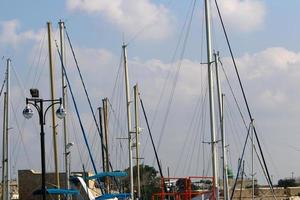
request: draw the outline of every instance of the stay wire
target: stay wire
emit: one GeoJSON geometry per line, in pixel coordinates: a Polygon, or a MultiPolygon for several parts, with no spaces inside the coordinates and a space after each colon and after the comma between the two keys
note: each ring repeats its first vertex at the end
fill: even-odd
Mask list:
{"type": "MultiPolygon", "coordinates": [[[[128,41],[126,45],[127,45],[127,46],[133,42],[144,32],[145,32],[145,30],[153,25],[155,25],[155,22],[153,21],[149,22],[151,23],[146,24],[133,35],[133,37],[131,37],[128,41]]],[[[160,11],[162,10],[158,10],[157,12],[152,15],[153,17],[154,18],[160,15],[161,14],[160,11]]],[[[167,8],[168,7],[169,7],[172,2],[172,0],[170,0],[165,4],[167,8]]]]}
{"type": "Polygon", "coordinates": [[[175,76],[173,83],[173,87],[171,88],[171,92],[169,101],[168,102],[166,114],[163,120],[163,125],[161,130],[157,148],[159,149],[161,144],[163,133],[164,133],[171,107],[174,97],[175,90],[176,88],[179,76],[179,72],[181,68],[182,64],[182,60],[186,49],[187,41],[190,31],[194,14],[196,2],[196,0],[194,0],[192,10],[186,32],[183,43],[183,48],[180,55],[180,60],[177,66],[177,68],[175,76]]]}
{"type": "Polygon", "coordinates": [[[24,85],[21,80],[19,76],[19,75],[15,69],[14,65],[12,65],[11,69],[12,67],[12,72],[13,72],[17,81],[17,83],[22,92],[23,97],[25,98],[26,94],[25,95],[25,90],[24,85]]]}
{"type": "Polygon", "coordinates": [[[241,110],[241,108],[234,93],[232,86],[230,83],[229,79],[226,72],[222,62],[220,62],[222,70],[224,74],[225,78],[230,90],[232,96],[233,96],[235,104],[236,104],[238,111],[242,119],[244,125],[247,131],[247,125],[245,119],[241,110]]]}
{"type": "MultiPolygon", "coordinates": [[[[171,76],[171,72],[170,70],[167,74],[166,78],[164,78],[164,80],[161,92],[160,93],[159,98],[156,104],[150,127],[152,128],[156,121],[159,108],[161,104],[163,97],[164,94],[167,87],[167,83],[171,76]]],[[[185,28],[187,24],[188,19],[188,15],[187,14],[183,25],[180,32],[178,41],[176,45],[175,50],[173,53],[170,64],[171,63],[173,63],[177,54],[182,38],[183,37],[185,28]]],[[[149,137],[147,137],[145,144],[142,151],[144,153],[142,153],[144,156],[146,149],[149,139],[149,137]]],[[[192,2],[195,0],[192,0],[190,6],[192,6],[192,2]]]]}
{"type": "MultiPolygon", "coordinates": [[[[215,0],[216,7],[218,12],[218,14],[222,27],[226,40],[234,66],[236,74],[238,78],[239,83],[242,93],[244,101],[245,102],[249,117],[251,122],[253,121],[253,118],[251,113],[250,108],[248,104],[248,100],[247,100],[243,86],[241,80],[233,54],[232,50],[227,33],[225,27],[220,11],[217,1],[218,0],[215,0]]],[[[275,195],[275,193],[272,182],[269,172],[264,156],[260,142],[255,126],[252,128],[254,129],[255,137],[256,138],[259,149],[262,159],[267,175],[268,181],[270,184],[270,189],[272,190],[274,197],[275,195]]],[[[276,197],[275,198],[276,200],[276,197]]]]}
{"type": "Polygon", "coordinates": [[[114,109],[109,99],[108,98],[108,102],[110,107],[113,114],[113,115],[117,121],[117,124],[119,128],[121,133],[125,133],[127,131],[123,129],[122,128],[119,118],[118,118],[114,109]]]}
{"type": "MultiPolygon", "coordinates": [[[[32,161],[30,158],[29,154],[26,148],[23,136],[24,128],[21,128],[21,127],[17,119],[17,116],[16,111],[13,105],[15,105],[11,103],[11,107],[13,112],[13,115],[15,119],[15,121],[19,135],[20,140],[22,145],[23,145],[24,149],[24,151],[27,163],[30,165],[28,166],[33,166],[32,161]]],[[[14,164],[15,167],[17,163],[17,161],[18,160],[16,157],[14,164]]],[[[15,149],[12,153],[15,156],[14,151],[17,151],[16,148],[15,149]]],[[[19,154],[19,149],[17,154],[19,154]]],[[[23,124],[22,127],[24,127],[23,124]]]]}
{"type": "Polygon", "coordinates": [[[151,131],[148,120],[144,106],[143,102],[140,96],[140,95],[139,93],[139,98],[143,113],[146,123],[149,134],[153,148],[155,155],[159,170],[159,172],[162,178],[163,176],[164,178],[160,163],[156,149],[153,139],[151,131]]]}
{"type": "MultiPolygon", "coordinates": [[[[82,122],[77,105],[70,82],[68,77],[67,74],[59,49],[57,42],[55,41],[57,51],[59,55],[60,60],[62,67],[67,83],[69,87],[68,87],[71,94],[72,99],[75,109],[78,120],[80,125],[81,131],[82,131],[85,142],[86,145],[88,150],[89,156],[91,160],[95,174],[97,174],[97,171],[92,154],[88,142],[82,122]]],[[[101,190],[103,190],[102,187],[101,190]]]]}
{"type": "Polygon", "coordinates": [[[120,57],[120,61],[118,67],[117,73],[114,84],[111,97],[110,100],[111,98],[113,102],[114,99],[117,86],[118,79],[120,75],[120,72],[122,68],[122,62],[123,58],[122,53],[121,51],[120,57]]]}
{"type": "Polygon", "coordinates": [[[240,163],[239,161],[238,169],[235,180],[232,190],[231,197],[230,195],[230,200],[234,199],[233,198],[233,197],[237,183],[237,182],[240,172],[242,164],[242,162],[244,155],[247,144],[247,142],[249,137],[252,124],[252,122],[251,122],[248,128],[248,132],[246,137],[243,149],[242,154],[240,158],[240,163]]]}
{"type": "Polygon", "coordinates": [[[0,94],[0,98],[2,95],[2,93],[6,82],[6,78],[5,78],[1,87],[0,94]]]}
{"type": "MultiPolygon", "coordinates": [[[[81,72],[79,68],[79,65],[73,48],[68,32],[66,29],[66,27],[63,28],[65,28],[65,32],[67,37],[70,48],[75,62],[77,70],[79,74],[81,81],[82,84],[84,89],[85,95],[86,95],[90,110],[92,114],[95,125],[96,125],[99,136],[103,135],[102,134],[100,130],[99,125],[97,122],[95,114],[93,109],[91,103],[86,87],[84,82],[83,79],[81,72]]],[[[106,150],[106,147],[104,147],[104,150],[106,150]]]]}
{"type": "Polygon", "coordinates": [[[187,133],[184,140],[183,147],[181,149],[180,154],[178,158],[177,164],[174,172],[175,176],[177,173],[178,167],[182,165],[180,165],[181,161],[182,157],[183,157],[184,149],[186,149],[188,139],[189,135],[191,132],[194,121],[194,120],[196,117],[196,116],[200,102],[200,100],[201,96],[199,96],[197,101],[196,102],[195,108],[193,114],[193,115],[188,128],[187,133]]]}
{"type": "MultiPolygon", "coordinates": [[[[64,27],[65,31],[68,41],[73,57],[76,65],[76,67],[78,71],[82,84],[87,98],[88,102],[93,118],[95,124],[97,129],[97,131],[100,137],[101,137],[102,134],[100,130],[99,125],[97,122],[95,114],[93,109],[91,103],[86,87],[84,82],[83,79],[81,72],[79,68],[79,65],[76,57],[75,54],[70,38],[67,29],[66,31],[66,27],[64,27]]],[[[109,164],[112,169],[112,165],[110,161],[109,164]]],[[[106,147],[102,147],[104,148],[105,151],[106,149],[106,147]]]]}

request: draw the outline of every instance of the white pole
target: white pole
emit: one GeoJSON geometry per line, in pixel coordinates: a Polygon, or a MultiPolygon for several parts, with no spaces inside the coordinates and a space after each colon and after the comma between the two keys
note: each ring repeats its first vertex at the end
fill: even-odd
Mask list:
{"type": "Polygon", "coordinates": [[[127,59],[126,46],[124,43],[122,46],[123,50],[124,66],[125,77],[126,95],[127,112],[127,116],[128,134],[128,141],[129,159],[129,165],[130,171],[129,175],[130,179],[130,189],[131,199],[134,199],[133,186],[133,175],[132,156],[132,140],[131,135],[132,131],[131,126],[131,120],[130,103],[131,105],[130,96],[130,92],[129,81],[128,72],[127,59]]]}
{"type": "Polygon", "coordinates": [[[139,162],[140,158],[139,153],[139,133],[140,135],[139,126],[139,117],[138,96],[139,92],[138,89],[138,85],[137,83],[134,87],[134,96],[135,118],[135,122],[136,146],[136,166],[137,174],[136,172],[137,180],[137,199],[139,199],[141,198],[140,181],[140,171],[139,162]]]}
{"type": "Polygon", "coordinates": [[[7,96],[5,91],[4,93],[4,101],[3,118],[3,135],[2,146],[3,144],[2,153],[2,183],[1,181],[2,189],[2,200],[7,200],[6,197],[6,167],[7,169],[6,160],[6,127],[6,108],[7,110],[6,106],[7,96]]]}
{"type": "Polygon", "coordinates": [[[8,170],[9,166],[8,161],[9,160],[8,155],[9,147],[8,149],[9,141],[9,123],[10,103],[10,69],[11,61],[8,57],[7,62],[7,70],[6,87],[6,116],[5,121],[6,119],[6,124],[5,129],[6,127],[5,136],[6,134],[6,139],[5,143],[6,149],[5,154],[6,152],[6,166],[5,177],[6,175],[5,182],[6,185],[5,188],[6,189],[5,196],[6,194],[5,199],[9,200],[10,199],[9,196],[9,174],[8,170]]]}
{"type": "Polygon", "coordinates": [[[211,65],[212,63],[211,42],[210,18],[210,15],[209,0],[205,0],[205,14],[206,30],[207,48],[208,76],[209,92],[209,96],[210,116],[210,120],[211,138],[212,164],[213,182],[213,186],[216,192],[216,197],[218,200],[218,183],[217,162],[217,151],[216,147],[215,130],[215,124],[214,97],[213,84],[212,69],[211,65]]]}
{"type": "Polygon", "coordinates": [[[221,125],[222,144],[223,162],[223,169],[224,189],[224,198],[225,200],[229,200],[229,192],[228,175],[227,157],[226,150],[226,145],[225,130],[224,113],[224,98],[225,94],[222,94],[222,108],[221,125]]]}
{"type": "MultiPolygon", "coordinates": [[[[60,49],[62,64],[61,68],[62,74],[61,78],[62,82],[61,81],[62,93],[62,101],[64,109],[66,109],[66,92],[67,86],[65,83],[65,78],[63,69],[63,65],[65,65],[65,60],[64,41],[64,22],[62,21],[59,22],[60,38],[60,49]]],[[[67,125],[67,117],[64,117],[63,120],[63,125],[64,145],[64,149],[65,169],[65,184],[67,189],[71,188],[70,187],[69,180],[68,180],[70,176],[69,165],[69,156],[70,152],[67,147],[68,142],[67,125]]]]}

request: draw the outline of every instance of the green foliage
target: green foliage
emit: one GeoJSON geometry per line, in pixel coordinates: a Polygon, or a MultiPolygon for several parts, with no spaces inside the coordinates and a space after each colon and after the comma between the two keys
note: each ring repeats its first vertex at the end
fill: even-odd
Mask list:
{"type": "MultiPolygon", "coordinates": [[[[160,185],[160,178],[156,175],[158,175],[158,172],[154,167],[146,165],[140,165],[140,171],[141,191],[141,195],[143,199],[151,199],[152,193],[160,192],[161,188],[160,185]]],[[[125,177],[124,179],[123,177],[124,188],[124,192],[130,192],[130,182],[129,177],[125,177]]],[[[137,166],[134,166],[133,169],[134,186],[134,190],[137,191],[137,166]]],[[[125,171],[129,174],[129,169],[128,167],[125,171]]]]}
{"type": "Polygon", "coordinates": [[[283,188],[290,187],[294,187],[298,186],[298,185],[295,180],[295,179],[290,178],[288,179],[280,179],[278,182],[278,187],[285,187],[283,188]]]}
{"type": "MultiPolygon", "coordinates": [[[[246,185],[245,188],[250,189],[248,188],[252,188],[252,184],[248,184],[250,185],[246,185]]],[[[256,182],[254,185],[254,188],[259,188],[259,186],[256,182]]]]}
{"type": "Polygon", "coordinates": [[[233,171],[232,169],[228,168],[227,169],[227,174],[229,179],[233,179],[234,178],[233,171]]]}

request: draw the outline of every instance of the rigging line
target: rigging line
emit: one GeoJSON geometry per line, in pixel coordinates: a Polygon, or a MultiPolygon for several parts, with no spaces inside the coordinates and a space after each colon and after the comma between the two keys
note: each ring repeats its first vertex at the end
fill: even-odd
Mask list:
{"type": "MultiPolygon", "coordinates": [[[[197,165],[196,165],[197,163],[196,164],[192,164],[192,160],[194,155],[195,149],[196,151],[197,142],[201,140],[197,137],[200,137],[200,134],[196,134],[195,138],[193,138],[193,144],[192,149],[190,153],[190,158],[188,163],[190,163],[190,165],[188,167],[187,172],[194,170],[192,169],[192,165],[196,166],[197,167],[197,165]]],[[[196,122],[198,117],[199,119],[200,117],[200,112],[198,112],[198,116],[196,118],[196,122]]],[[[195,128],[194,126],[194,129],[197,129],[197,123],[195,128]]],[[[197,133],[196,130],[195,132],[197,133]]]]}
{"type": "MultiPolygon", "coordinates": [[[[163,94],[165,94],[165,92],[168,80],[169,80],[171,75],[171,71],[170,70],[166,77],[163,85],[162,90],[160,94],[159,99],[156,105],[156,107],[152,121],[151,125],[151,129],[152,128],[155,122],[158,111],[158,109],[160,105],[162,100],[163,94]]],[[[184,31],[186,26],[187,26],[188,17],[189,15],[187,14],[185,18],[185,20],[180,33],[179,36],[179,38],[176,45],[175,50],[173,53],[171,60],[171,63],[174,63],[175,59],[176,56],[181,42],[184,35],[184,31]]],[[[192,0],[190,6],[192,7],[192,0]]],[[[173,66],[172,64],[171,68],[173,66]]]]}
{"type": "MultiPolygon", "coordinates": [[[[13,113],[14,119],[15,117],[17,129],[20,137],[20,140],[24,148],[24,152],[26,157],[26,161],[28,162],[29,166],[33,166],[32,163],[32,161],[29,156],[27,149],[26,149],[24,140],[23,135],[24,128],[22,128],[22,129],[21,131],[20,124],[18,122],[16,112],[13,105],[15,105],[11,103],[10,105],[11,105],[13,113]]],[[[24,125],[26,119],[24,119],[22,127],[24,127],[23,125],[24,125]]],[[[16,165],[17,161],[17,160],[16,158],[14,165],[16,165]]],[[[14,152],[13,153],[14,155],[14,152]]]]}
{"type": "Polygon", "coordinates": [[[238,109],[240,115],[242,119],[244,125],[247,131],[247,125],[244,117],[242,113],[240,105],[239,105],[236,97],[233,91],[233,89],[231,85],[228,77],[222,62],[220,62],[222,70],[224,74],[226,80],[229,86],[230,90],[231,93],[234,99],[234,101],[238,109]]]}
{"type": "MultiPolygon", "coordinates": [[[[259,156],[258,157],[258,153],[256,148],[254,145],[254,149],[256,154],[261,167],[264,175],[269,185],[270,183],[268,179],[267,180],[267,175],[265,169],[263,168],[263,164],[259,156]]],[[[272,195],[275,200],[277,199],[274,191],[272,191],[272,195]]]]}
{"type": "MultiPolygon", "coordinates": [[[[279,176],[279,173],[276,165],[275,164],[273,158],[272,160],[272,156],[269,150],[268,145],[264,139],[264,137],[259,138],[261,139],[261,141],[262,145],[265,147],[265,150],[268,156],[274,171],[272,172],[279,176]]],[[[259,123],[255,123],[256,126],[259,130],[259,123]]]]}
{"type": "MultiPolygon", "coordinates": [[[[48,56],[49,56],[47,52],[46,54],[44,51],[44,54],[43,53],[44,46],[45,44],[44,39],[46,35],[46,31],[44,34],[44,36],[41,46],[39,55],[38,60],[36,64],[36,68],[33,79],[32,84],[32,88],[33,86],[33,85],[37,84],[38,80],[39,80],[41,75],[45,68],[46,67],[41,67],[43,68],[39,70],[38,67],[42,60],[43,56],[44,56],[44,61],[42,66],[45,66],[46,61],[48,60],[48,56]]],[[[29,79],[29,74],[27,76],[29,79]]],[[[44,50],[45,51],[47,50],[44,50]]]]}
{"type": "MultiPolygon", "coordinates": [[[[171,71],[169,71],[166,77],[165,79],[164,77],[164,81],[162,89],[160,93],[159,98],[156,104],[154,113],[152,118],[152,122],[150,126],[152,128],[156,121],[159,108],[159,107],[161,104],[164,93],[165,95],[166,86],[167,88],[167,83],[171,76],[171,71]]],[[[179,35],[179,38],[176,45],[175,50],[173,53],[171,60],[171,63],[174,63],[176,55],[183,37],[185,28],[187,24],[188,18],[189,15],[187,14],[185,18],[185,20],[179,35]]],[[[143,153],[141,154],[144,154],[149,140],[149,137],[147,137],[145,144],[142,151],[143,153]]],[[[192,8],[192,4],[193,0],[191,2],[190,8],[191,6],[192,8]]],[[[172,64],[171,67],[173,66],[172,64]]]]}
{"type": "Polygon", "coordinates": [[[184,144],[182,148],[181,149],[180,155],[179,155],[176,167],[174,173],[175,174],[176,174],[179,166],[181,166],[180,163],[181,159],[183,155],[184,149],[186,149],[186,148],[188,137],[191,132],[192,127],[196,114],[197,113],[200,102],[200,100],[201,96],[199,96],[197,101],[196,102],[195,108],[193,114],[192,118],[189,125],[187,132],[187,135],[185,137],[184,144]]]}
{"type": "Polygon", "coordinates": [[[118,80],[120,73],[120,72],[122,68],[122,64],[123,58],[122,53],[121,51],[119,66],[118,65],[117,75],[115,79],[114,86],[113,85],[113,90],[110,100],[111,98],[113,102],[115,95],[115,93],[116,89],[118,80]]]}
{"type": "MultiPolygon", "coordinates": [[[[42,38],[40,38],[39,44],[39,48],[36,48],[36,50],[34,54],[34,57],[31,64],[26,76],[25,75],[26,79],[24,80],[29,80],[29,77],[34,67],[36,60],[36,56],[38,52],[39,49],[40,54],[39,52],[39,56],[37,62],[39,63],[41,56],[42,48],[43,50],[44,40],[46,35],[46,31],[45,30],[42,38]]],[[[37,70],[35,70],[35,75],[37,74],[37,70]]]]}
{"type": "Polygon", "coordinates": [[[242,154],[239,160],[241,161],[239,161],[238,170],[236,176],[236,178],[233,186],[232,191],[230,198],[230,200],[234,199],[233,198],[233,197],[237,183],[237,182],[240,172],[242,164],[242,162],[244,155],[247,143],[250,133],[251,127],[253,127],[252,125],[253,121],[251,121],[249,127],[248,126],[248,131],[244,145],[243,149],[242,154]]]}
{"type": "MultiPolygon", "coordinates": [[[[252,122],[254,120],[250,111],[250,106],[249,108],[248,102],[241,80],[233,54],[232,50],[227,33],[225,27],[220,11],[217,1],[218,0],[215,0],[215,2],[218,13],[222,26],[222,27],[226,40],[234,66],[236,74],[238,78],[239,83],[243,96],[244,102],[245,102],[249,117],[252,122]]],[[[267,175],[268,179],[269,179],[270,187],[273,192],[275,192],[273,186],[271,178],[269,172],[264,156],[260,142],[255,126],[253,128],[259,149],[262,159],[267,175]]]]}
{"type": "MultiPolygon", "coordinates": [[[[87,98],[90,109],[92,113],[93,119],[97,129],[97,131],[100,137],[103,135],[100,129],[98,122],[97,122],[95,114],[93,109],[91,103],[86,87],[84,82],[83,79],[81,72],[79,68],[79,65],[76,57],[75,54],[72,43],[71,42],[68,32],[66,29],[65,25],[64,27],[65,31],[68,41],[73,57],[76,65],[76,67],[78,71],[81,81],[82,84],[87,98]]],[[[93,168],[97,169],[95,168],[97,167],[93,165],[95,165],[94,160],[90,160],[92,161],[93,168]]],[[[109,161],[110,168],[111,168],[113,172],[113,168],[111,162],[109,161]]],[[[63,70],[66,77],[66,72],[64,68],[63,66],[63,70]]],[[[60,55],[60,57],[62,63],[62,59],[60,55]]],[[[104,147],[104,150],[106,150],[106,147],[104,147]]],[[[97,173],[96,169],[95,172],[96,173],[97,173]]],[[[69,82],[68,85],[70,85],[69,82]]],[[[117,185],[119,184],[117,183],[116,183],[117,185]]],[[[58,46],[57,47],[58,49],[58,46]]]]}
{"type": "MultiPolygon", "coordinates": [[[[129,39],[126,45],[127,46],[131,43],[135,41],[147,28],[151,27],[151,26],[156,24],[156,22],[152,20],[152,22],[147,23],[149,24],[144,24],[144,26],[142,26],[142,28],[133,35],[134,36],[130,38],[132,39],[129,39]]],[[[161,9],[160,9],[150,17],[153,19],[154,19],[158,16],[161,15],[161,9]]],[[[166,5],[165,8],[169,7],[171,4],[172,0],[170,0],[164,5],[166,5]]]]}
{"type": "MultiPolygon", "coordinates": [[[[77,70],[79,74],[81,81],[82,84],[84,89],[85,95],[86,95],[90,110],[92,114],[95,125],[96,125],[99,136],[103,135],[102,134],[100,130],[98,122],[97,122],[95,114],[93,109],[92,106],[87,90],[84,82],[83,79],[81,72],[79,68],[79,65],[71,42],[70,39],[68,32],[66,29],[66,27],[64,27],[65,31],[68,41],[73,57],[76,65],[77,70]]],[[[106,147],[103,148],[106,150],[106,147]]]]}
{"type": "MultiPolygon", "coordinates": [[[[202,176],[204,176],[208,174],[208,169],[210,168],[206,167],[207,171],[205,174],[205,170],[206,162],[205,164],[206,158],[205,159],[206,151],[205,144],[203,142],[205,141],[206,125],[209,123],[205,123],[205,119],[208,120],[207,115],[207,106],[204,105],[206,104],[208,97],[207,99],[208,93],[208,87],[206,87],[205,92],[205,94],[202,100],[202,116],[203,116],[200,123],[201,123],[201,127],[200,134],[202,131],[202,147],[203,155],[202,153],[203,164],[202,168],[203,168],[202,176]]],[[[209,161],[208,163],[210,163],[209,161]]],[[[210,151],[209,152],[210,154],[210,151]]]]}
{"type": "MultiPolygon", "coordinates": [[[[227,123],[228,129],[231,129],[227,132],[232,133],[234,144],[235,142],[234,146],[237,147],[243,146],[243,142],[241,140],[241,132],[244,133],[244,131],[240,131],[242,130],[236,125],[241,123],[237,123],[236,118],[234,115],[233,109],[230,105],[230,103],[227,103],[227,104],[223,106],[225,107],[227,112],[225,114],[226,116],[224,117],[228,118],[227,123]],[[236,134],[236,137],[233,135],[236,134]]],[[[231,102],[228,99],[226,95],[224,98],[226,102],[231,102]]],[[[247,134],[248,128],[248,127],[247,127],[246,132],[247,134]]]]}
{"type": "Polygon", "coordinates": [[[2,95],[2,93],[6,82],[6,78],[5,78],[1,87],[0,94],[0,98],[2,95]]]}
{"type": "Polygon", "coordinates": [[[70,82],[69,83],[69,79],[67,75],[67,74],[59,49],[57,42],[55,41],[57,51],[59,55],[60,60],[62,67],[67,83],[69,87],[68,87],[71,94],[72,99],[75,109],[76,113],[80,126],[81,130],[83,134],[84,140],[88,150],[89,156],[92,162],[93,167],[95,174],[97,174],[97,170],[91,153],[91,150],[88,143],[87,137],[85,133],[85,132],[81,119],[77,105],[70,82]]]}
{"type": "Polygon", "coordinates": [[[18,86],[21,88],[23,97],[25,98],[26,94],[25,93],[25,88],[22,86],[25,85],[21,83],[21,80],[16,70],[15,69],[14,65],[12,65],[11,69],[12,67],[12,72],[13,72],[17,80],[18,86]]]}
{"type": "MultiPolygon", "coordinates": [[[[205,140],[203,139],[204,133],[204,131],[206,127],[204,121],[204,119],[208,119],[206,117],[206,107],[203,106],[207,96],[207,92],[208,90],[206,87],[204,95],[202,98],[202,102],[201,111],[200,110],[201,114],[198,117],[197,121],[197,126],[195,131],[198,132],[199,137],[199,141],[200,143],[198,147],[198,155],[202,155],[200,154],[201,150],[201,145],[205,145],[201,142],[205,140]],[[202,132],[202,137],[201,135],[202,132]]],[[[199,158],[200,160],[200,156],[197,156],[197,165],[196,172],[198,172],[200,167],[199,162],[200,164],[199,158]]],[[[202,158],[203,160],[205,159],[203,158],[202,158]]]]}
{"type": "MultiPolygon", "coordinates": [[[[70,115],[71,123],[72,123],[72,127],[74,135],[75,141],[77,145],[76,144],[76,148],[78,152],[79,157],[81,164],[83,164],[83,160],[82,151],[79,150],[79,144],[78,140],[79,142],[76,132],[77,129],[75,129],[75,124],[74,119],[72,115],[70,115]]],[[[68,105],[70,105],[69,103],[68,105]]]]}
{"type": "Polygon", "coordinates": [[[180,70],[182,65],[182,61],[185,51],[188,37],[190,32],[192,21],[194,15],[196,0],[195,0],[193,6],[192,11],[187,28],[187,31],[184,38],[183,44],[183,48],[180,56],[180,60],[177,66],[177,68],[175,76],[173,83],[173,86],[171,90],[170,98],[168,102],[166,114],[163,120],[163,125],[161,130],[159,139],[158,144],[158,150],[160,147],[161,143],[163,134],[167,123],[170,110],[174,97],[174,95],[178,80],[179,76],[179,72],[180,70]]]}
{"type": "Polygon", "coordinates": [[[153,139],[150,127],[149,125],[147,116],[145,110],[143,102],[140,96],[140,94],[138,95],[139,97],[140,102],[142,109],[143,113],[146,123],[149,134],[151,141],[154,151],[156,159],[159,169],[159,170],[161,177],[164,177],[163,174],[159,160],[155,145],[153,139]]]}
{"type": "Polygon", "coordinates": [[[117,124],[119,128],[121,133],[125,133],[125,132],[124,128],[123,131],[121,125],[119,118],[117,118],[114,108],[113,108],[111,103],[109,99],[108,98],[108,102],[111,109],[110,110],[112,111],[113,115],[117,121],[117,124]]]}

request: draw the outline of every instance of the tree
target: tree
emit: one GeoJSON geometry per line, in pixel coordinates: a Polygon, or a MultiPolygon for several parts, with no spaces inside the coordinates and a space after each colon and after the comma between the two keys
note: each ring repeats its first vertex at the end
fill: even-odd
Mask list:
{"type": "Polygon", "coordinates": [[[297,186],[295,179],[291,178],[287,179],[280,179],[278,182],[278,187],[285,187],[283,188],[289,187],[293,187],[297,186]]]}
{"type": "MultiPolygon", "coordinates": [[[[141,189],[141,193],[142,199],[151,199],[152,193],[159,192],[161,191],[160,182],[161,178],[157,176],[158,172],[154,167],[146,165],[140,165],[140,173],[141,189]]],[[[124,192],[130,192],[130,181],[129,176],[124,178],[123,177],[124,188],[124,192]]],[[[136,173],[137,171],[137,166],[134,166],[133,169],[134,186],[134,190],[137,191],[137,177],[136,173]]],[[[129,169],[128,167],[125,171],[129,174],[129,169]]]]}

